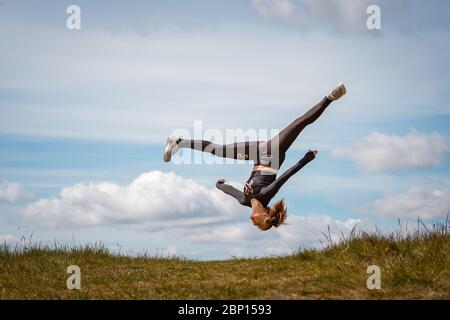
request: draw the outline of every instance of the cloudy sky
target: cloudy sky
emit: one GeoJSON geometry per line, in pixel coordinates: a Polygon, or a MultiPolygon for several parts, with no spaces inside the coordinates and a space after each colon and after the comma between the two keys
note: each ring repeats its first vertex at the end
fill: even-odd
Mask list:
{"type": "Polygon", "coordinates": [[[378,227],[387,230],[396,226],[398,218],[413,224],[419,216],[428,224],[443,221],[450,210],[450,125],[450,29],[448,1],[284,0],[242,0],[220,1],[201,0],[135,1],[32,1],[2,0],[0,11],[0,242],[15,243],[23,237],[46,243],[50,241],[91,243],[102,242],[111,249],[129,253],[171,253],[199,259],[227,258],[233,256],[258,256],[286,253],[303,246],[320,246],[325,240],[322,234],[329,227],[334,238],[357,224],[362,228],[378,227]],[[163,163],[162,150],[166,136],[177,130],[191,136],[200,124],[204,138],[211,132],[222,134],[231,129],[279,130],[322,98],[341,80],[347,85],[348,94],[329,108],[321,119],[305,130],[289,152],[282,171],[293,164],[312,146],[319,150],[318,157],[285,185],[278,196],[286,199],[289,215],[287,225],[263,233],[251,225],[249,210],[214,188],[217,179],[223,178],[240,187],[251,171],[251,164],[223,164],[198,154],[202,163],[163,163]],[[381,8],[381,30],[369,30],[366,25],[367,7],[375,3],[381,8]],[[69,30],[66,26],[67,6],[77,4],[81,10],[81,30],[69,30]]]}

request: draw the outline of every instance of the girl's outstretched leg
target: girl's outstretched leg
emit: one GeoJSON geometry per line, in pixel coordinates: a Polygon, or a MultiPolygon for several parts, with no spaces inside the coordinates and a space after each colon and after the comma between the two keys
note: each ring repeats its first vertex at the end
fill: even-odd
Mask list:
{"type": "Polygon", "coordinates": [[[330,104],[332,101],[325,96],[321,101],[310,109],[303,115],[295,120],[280,132],[278,138],[281,152],[286,152],[304,128],[318,119],[320,116],[330,104]]]}
{"type": "Polygon", "coordinates": [[[270,148],[279,154],[280,163],[280,167],[283,160],[284,160],[285,154],[289,148],[304,128],[318,119],[320,116],[330,104],[333,101],[338,99],[346,93],[345,87],[341,82],[330,94],[325,97],[317,104],[310,109],[303,115],[295,120],[270,141],[270,148]]]}
{"type": "Polygon", "coordinates": [[[258,141],[251,141],[241,142],[223,145],[210,142],[206,140],[195,140],[169,137],[165,147],[164,159],[166,162],[170,161],[170,156],[177,152],[179,148],[186,148],[200,151],[210,153],[216,156],[240,160],[251,160],[256,161],[258,156],[258,141]]]}
{"type": "Polygon", "coordinates": [[[330,94],[325,97],[316,105],[309,110],[302,116],[298,118],[271,140],[264,142],[255,141],[234,143],[223,145],[216,144],[205,140],[194,140],[168,137],[164,151],[164,161],[168,162],[173,154],[180,148],[188,148],[204,152],[208,152],[217,156],[241,160],[251,160],[258,164],[274,167],[276,170],[280,167],[284,160],[286,152],[291,145],[306,126],[314,122],[323,112],[331,102],[338,99],[346,93],[346,88],[341,82],[330,94]]]}

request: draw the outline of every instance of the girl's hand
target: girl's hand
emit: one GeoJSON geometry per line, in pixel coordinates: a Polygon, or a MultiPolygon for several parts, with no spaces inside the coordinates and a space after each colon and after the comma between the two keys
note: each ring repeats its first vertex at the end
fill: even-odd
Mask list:
{"type": "Polygon", "coordinates": [[[309,149],[307,153],[305,154],[304,159],[306,159],[308,161],[313,161],[311,160],[315,159],[316,155],[317,155],[318,151],[314,149],[309,149]]]}
{"type": "Polygon", "coordinates": [[[225,179],[222,178],[218,180],[217,183],[218,184],[224,184],[225,183],[225,179]]]}
{"type": "Polygon", "coordinates": [[[314,154],[314,158],[317,154],[319,152],[315,149],[309,149],[308,152],[312,152],[314,154]]]}

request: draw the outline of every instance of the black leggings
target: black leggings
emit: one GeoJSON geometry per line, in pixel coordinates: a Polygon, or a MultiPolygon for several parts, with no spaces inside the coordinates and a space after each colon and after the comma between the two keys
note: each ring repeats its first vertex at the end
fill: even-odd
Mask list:
{"type": "Polygon", "coordinates": [[[205,140],[180,139],[179,146],[182,148],[189,148],[209,153],[221,157],[243,160],[250,160],[257,164],[268,166],[277,169],[281,166],[285,159],[286,152],[304,128],[315,121],[332,101],[325,97],[316,105],[310,109],[303,115],[295,120],[285,128],[277,135],[270,140],[266,141],[250,141],[240,142],[223,145],[216,144],[205,140]]]}

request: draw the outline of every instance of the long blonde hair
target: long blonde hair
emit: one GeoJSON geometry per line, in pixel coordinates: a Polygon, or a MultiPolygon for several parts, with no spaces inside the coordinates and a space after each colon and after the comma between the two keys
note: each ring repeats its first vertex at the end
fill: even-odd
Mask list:
{"type": "Polygon", "coordinates": [[[285,205],[284,199],[282,199],[277,201],[270,207],[268,215],[269,215],[268,220],[267,220],[270,225],[276,227],[277,229],[280,225],[284,224],[287,216],[287,209],[285,205]]]}

